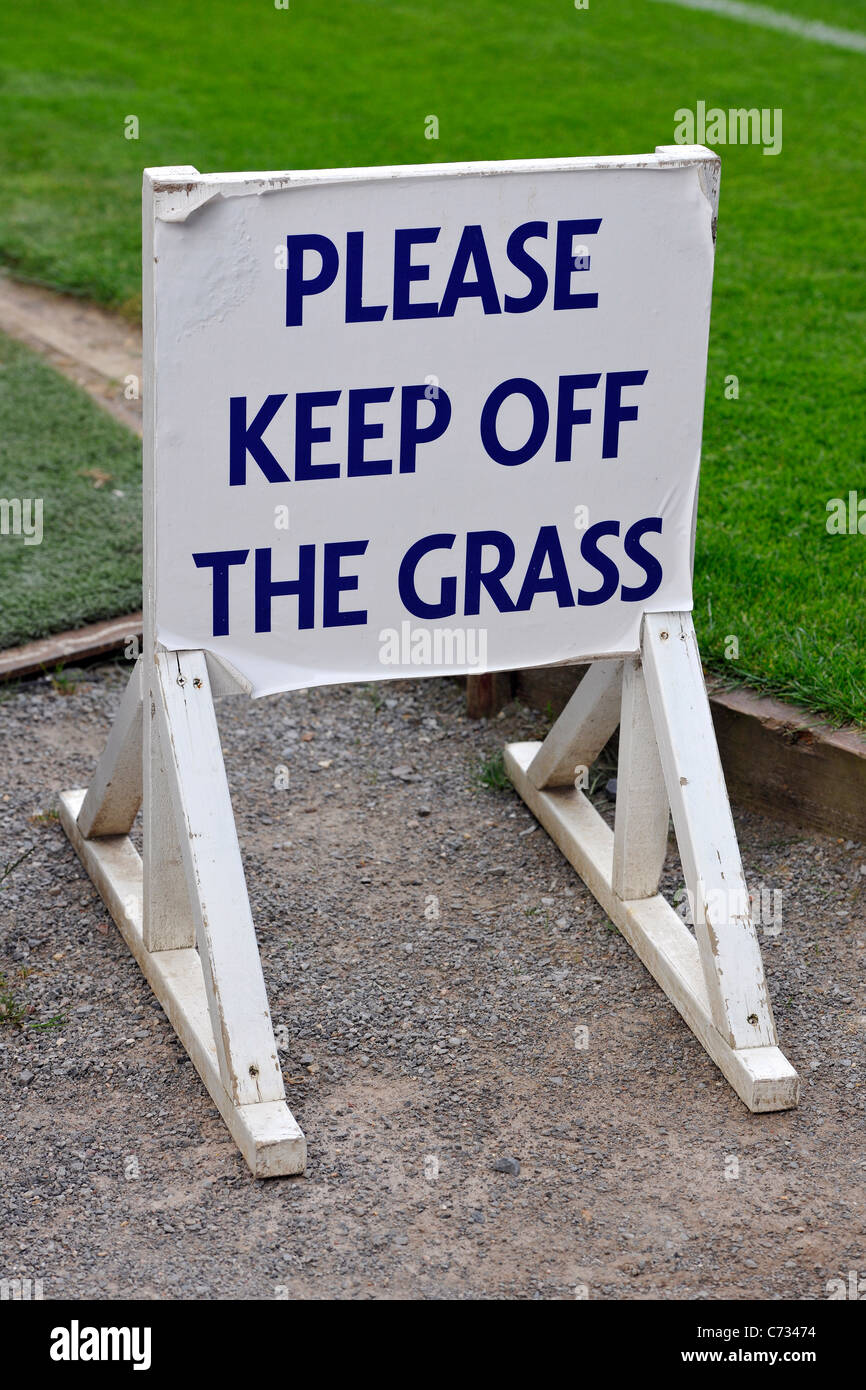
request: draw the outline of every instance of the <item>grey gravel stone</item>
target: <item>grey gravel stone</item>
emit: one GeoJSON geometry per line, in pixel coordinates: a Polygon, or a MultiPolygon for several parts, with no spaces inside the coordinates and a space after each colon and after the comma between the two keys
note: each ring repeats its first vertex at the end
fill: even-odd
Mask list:
{"type": "Polygon", "coordinates": [[[520,1174],[520,1164],[517,1159],[509,1156],[504,1156],[495,1161],[493,1165],[494,1171],[516,1176],[520,1174]]]}

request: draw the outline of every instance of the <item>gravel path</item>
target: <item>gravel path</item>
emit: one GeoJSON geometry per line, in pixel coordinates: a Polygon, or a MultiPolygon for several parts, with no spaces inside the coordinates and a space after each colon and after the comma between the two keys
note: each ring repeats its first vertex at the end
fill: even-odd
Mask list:
{"type": "MultiPolygon", "coordinates": [[[[827,1280],[866,1271],[863,1052],[866,1006],[858,982],[863,954],[866,847],[800,833],[754,816],[737,816],[748,882],[781,892],[781,929],[761,932],[782,1047],[804,1077],[800,1111],[750,1117],[635,957],[515,794],[478,785],[478,764],[508,740],[542,736],[542,716],[516,705],[488,725],[468,722],[458,682],[429,681],[334,689],[219,705],[226,762],[290,1103],[310,1142],[305,1178],[254,1181],[51,812],[59,789],[86,785],[119,699],[126,672],[110,664],[86,672],[71,691],[44,679],[1,694],[4,747],[1,868],[31,850],[0,886],[0,968],[8,982],[5,1023],[0,1019],[0,1276],[41,1278],[45,1298],[826,1298],[827,1280]]],[[[672,852],[664,881],[669,893],[682,881],[672,852]]],[[[610,817],[602,776],[596,799],[610,817]]]]}

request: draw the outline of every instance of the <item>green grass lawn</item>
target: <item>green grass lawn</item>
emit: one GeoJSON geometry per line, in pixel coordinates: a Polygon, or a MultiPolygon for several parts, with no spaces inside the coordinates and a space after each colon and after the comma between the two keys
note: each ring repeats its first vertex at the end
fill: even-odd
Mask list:
{"type": "Polygon", "coordinates": [[[0,648],[97,619],[131,611],[139,606],[141,591],[141,477],[139,441],[75,387],[18,344],[0,334],[0,492],[4,498],[42,499],[42,543],[27,544],[23,535],[0,535],[0,648]]]}
{"type": "MultiPolygon", "coordinates": [[[[647,0],[594,1],[579,11],[567,0],[436,0],[349,0],[328,4],[297,0],[281,11],[268,0],[190,0],[186,4],[43,0],[37,7],[6,6],[0,19],[0,257],[17,274],[95,298],[134,316],[138,308],[140,175],[142,166],[189,162],[202,170],[287,168],[646,151],[673,141],[674,111],[703,99],[709,106],[783,109],[783,152],[773,159],[752,146],[724,148],[694,604],[706,664],[843,718],[866,722],[866,609],[861,601],[866,537],[826,534],[826,501],[866,487],[862,437],[866,154],[866,57],[647,0]],[[424,119],[439,117],[439,141],[424,139],[424,119]],[[124,139],[124,119],[138,116],[140,139],[124,139]],[[725,400],[725,377],[739,378],[739,400],[725,400]],[[728,637],[739,642],[738,658],[724,657],[728,637]]],[[[779,0],[776,9],[866,32],[865,0],[779,0]]]]}

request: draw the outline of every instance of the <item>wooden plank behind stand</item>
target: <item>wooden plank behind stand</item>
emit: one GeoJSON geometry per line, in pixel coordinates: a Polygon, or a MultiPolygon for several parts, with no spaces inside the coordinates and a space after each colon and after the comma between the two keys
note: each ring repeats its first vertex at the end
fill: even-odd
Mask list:
{"type": "Polygon", "coordinates": [[[816,717],[780,702],[745,690],[725,691],[710,683],[711,708],[729,792],[738,803],[803,827],[866,842],[866,736],[855,729],[836,729],[816,717]]]}
{"type": "Polygon", "coordinates": [[[469,675],[466,682],[467,696],[467,711],[470,718],[487,718],[495,716],[512,697],[513,673],[487,672],[478,675],[469,675]]]}
{"type": "Polygon", "coordinates": [[[60,633],[0,652],[0,680],[15,679],[52,669],[56,666],[101,656],[124,646],[130,637],[142,637],[142,613],[136,613],[60,633]]]}
{"type": "MultiPolygon", "coordinates": [[[[853,728],[837,729],[808,712],[742,688],[730,692],[710,675],[707,680],[711,711],[729,795],[739,806],[766,814],[801,828],[866,842],[866,734],[853,728]]],[[[586,667],[555,667],[514,672],[513,698],[521,699],[553,719],[564,709],[586,667]]]]}

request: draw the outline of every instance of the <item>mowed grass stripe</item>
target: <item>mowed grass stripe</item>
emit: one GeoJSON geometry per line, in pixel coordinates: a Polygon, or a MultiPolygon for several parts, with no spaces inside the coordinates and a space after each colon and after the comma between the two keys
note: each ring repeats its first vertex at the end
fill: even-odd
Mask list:
{"type": "Polygon", "coordinates": [[[816,20],[807,20],[766,6],[741,3],[741,0],[654,0],[654,3],[672,4],[681,8],[712,13],[735,21],[794,35],[808,41],[826,44],[849,51],[866,54],[866,34],[859,34],[849,29],[841,29],[816,20]]]}

